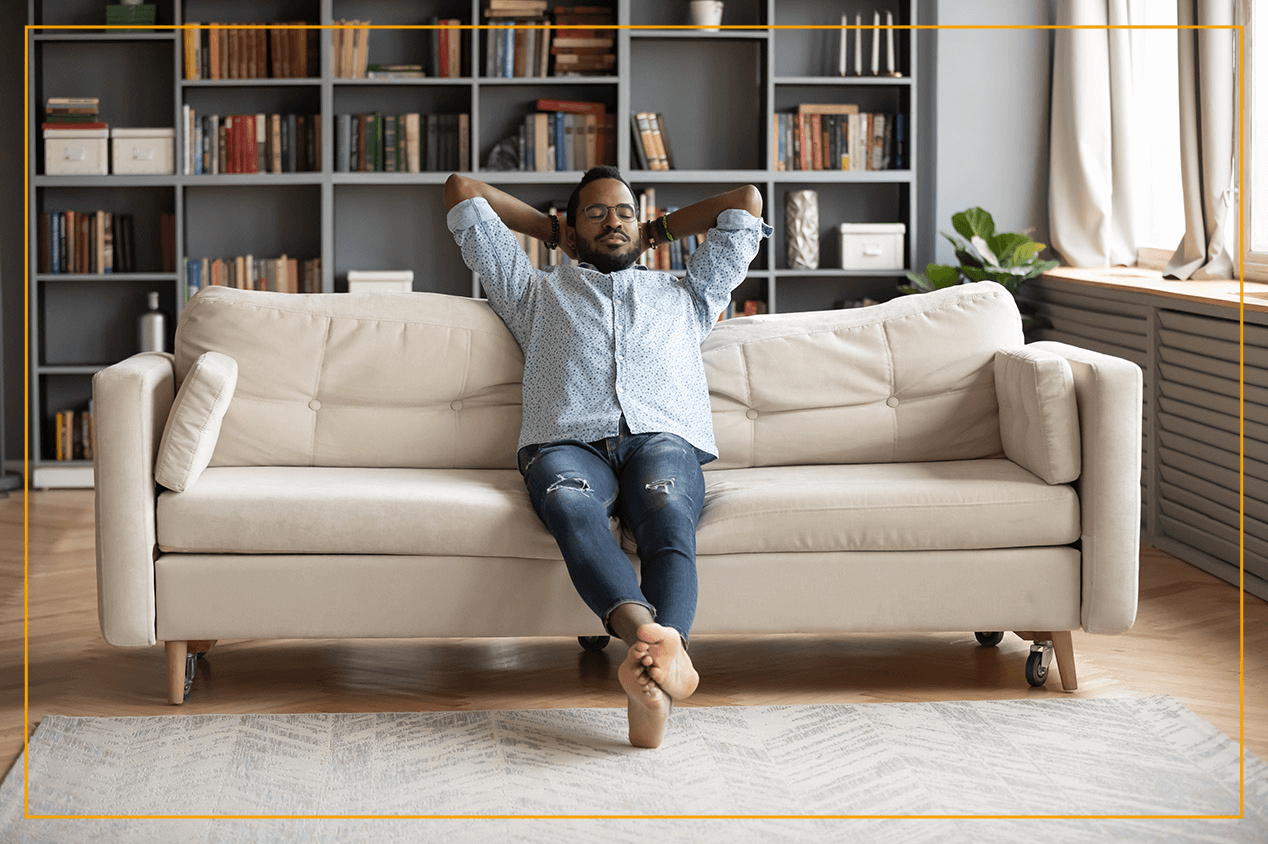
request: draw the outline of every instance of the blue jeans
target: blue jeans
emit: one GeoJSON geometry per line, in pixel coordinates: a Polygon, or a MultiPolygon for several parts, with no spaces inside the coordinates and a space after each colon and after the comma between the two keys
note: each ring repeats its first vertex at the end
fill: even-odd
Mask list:
{"type": "Polygon", "coordinates": [[[589,443],[567,439],[521,449],[517,459],[535,511],[555,537],[579,595],[615,637],[607,618],[618,605],[631,602],[647,607],[660,624],[677,629],[686,643],[695,614],[697,598],[695,555],[696,529],[704,501],[704,480],[697,451],[685,439],[669,433],[631,434],[622,418],[620,435],[589,443]],[[609,527],[610,516],[617,515],[635,539],[641,564],[642,584],[609,527]]]}

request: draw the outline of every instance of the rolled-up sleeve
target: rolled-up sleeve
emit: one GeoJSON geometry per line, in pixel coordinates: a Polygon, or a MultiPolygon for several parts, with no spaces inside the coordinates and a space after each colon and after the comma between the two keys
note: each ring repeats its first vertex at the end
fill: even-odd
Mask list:
{"type": "Polygon", "coordinates": [[[447,214],[447,225],[460,249],[465,264],[479,276],[492,308],[514,330],[522,317],[521,308],[526,293],[537,274],[513,233],[502,221],[483,197],[474,197],[458,203],[447,214]]]}
{"type": "Polygon", "coordinates": [[[748,268],[760,248],[761,241],[772,234],[773,227],[742,209],[727,209],[720,214],[716,225],[708,231],[704,242],[687,260],[685,282],[696,298],[703,339],[729,300],[731,292],[746,278],[748,268]]]}

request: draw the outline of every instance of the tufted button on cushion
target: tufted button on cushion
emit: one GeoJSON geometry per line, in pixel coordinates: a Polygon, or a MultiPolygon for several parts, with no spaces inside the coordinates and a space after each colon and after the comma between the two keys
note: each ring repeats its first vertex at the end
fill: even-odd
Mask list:
{"type": "Polygon", "coordinates": [[[746,417],[751,420],[758,418],[759,412],[755,409],[749,408],[746,413],[746,417]]]}
{"type": "Polygon", "coordinates": [[[314,411],[321,409],[321,401],[314,399],[307,404],[309,408],[314,411]]]}
{"type": "Polygon", "coordinates": [[[456,412],[462,410],[463,406],[463,402],[460,400],[455,400],[451,402],[451,409],[456,412]]]}
{"type": "Polygon", "coordinates": [[[890,396],[886,401],[886,405],[892,408],[898,406],[899,402],[898,398],[894,396],[890,396]]]}

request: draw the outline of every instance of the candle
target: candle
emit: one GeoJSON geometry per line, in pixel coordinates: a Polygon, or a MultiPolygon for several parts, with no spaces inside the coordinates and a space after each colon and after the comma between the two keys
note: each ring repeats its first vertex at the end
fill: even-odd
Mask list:
{"type": "Polygon", "coordinates": [[[847,35],[845,30],[848,20],[848,15],[841,15],[841,26],[839,48],[839,75],[843,77],[846,75],[846,63],[847,59],[846,55],[847,47],[846,43],[847,35]]]}
{"type": "Polygon", "coordinates": [[[879,32],[880,16],[878,11],[875,11],[874,16],[872,35],[871,52],[871,72],[873,76],[879,75],[879,51],[880,43],[879,32]]]}
{"type": "Polygon", "coordinates": [[[861,25],[861,15],[856,14],[855,19],[854,71],[855,75],[862,76],[862,66],[861,62],[862,50],[861,25]]]}
{"type": "Polygon", "coordinates": [[[891,11],[886,11],[887,37],[887,70],[889,76],[897,76],[895,68],[895,51],[894,42],[893,15],[891,11]]]}

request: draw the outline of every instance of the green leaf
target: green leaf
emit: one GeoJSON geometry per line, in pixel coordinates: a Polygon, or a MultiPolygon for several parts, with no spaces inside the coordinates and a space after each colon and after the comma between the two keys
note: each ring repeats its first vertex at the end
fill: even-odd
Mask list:
{"type": "Polygon", "coordinates": [[[974,207],[953,215],[952,220],[953,227],[966,240],[970,240],[974,235],[987,239],[995,233],[995,227],[992,216],[981,207],[974,207]]]}
{"type": "Polygon", "coordinates": [[[1007,267],[1023,265],[1029,262],[1033,256],[1033,252],[1027,255],[1027,251],[1033,244],[1029,237],[1023,234],[1013,233],[998,233],[988,240],[991,247],[998,259],[998,266],[1007,267]]]}
{"type": "Polygon", "coordinates": [[[929,263],[926,269],[926,275],[932,288],[937,289],[952,286],[960,282],[960,269],[956,267],[929,263]]]}

